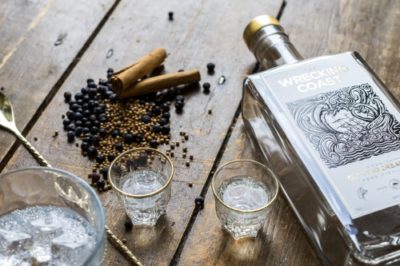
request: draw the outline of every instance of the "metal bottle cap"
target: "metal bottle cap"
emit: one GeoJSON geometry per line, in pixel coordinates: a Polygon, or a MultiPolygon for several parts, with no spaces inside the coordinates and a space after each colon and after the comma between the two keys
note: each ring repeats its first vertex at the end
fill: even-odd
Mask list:
{"type": "Polygon", "coordinates": [[[275,25],[280,26],[279,22],[275,17],[267,15],[260,15],[251,20],[244,30],[243,37],[248,48],[251,41],[252,36],[260,29],[265,26],[270,25],[275,25]]]}

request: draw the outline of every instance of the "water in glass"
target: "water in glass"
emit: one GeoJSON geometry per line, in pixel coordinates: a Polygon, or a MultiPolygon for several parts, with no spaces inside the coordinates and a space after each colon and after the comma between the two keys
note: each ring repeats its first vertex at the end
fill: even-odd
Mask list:
{"type": "Polygon", "coordinates": [[[69,208],[52,206],[33,206],[22,209],[15,210],[0,217],[0,265],[83,265],[90,255],[95,247],[96,240],[96,231],[84,217],[69,208]]]}
{"type": "Polygon", "coordinates": [[[240,211],[233,210],[228,208],[224,208],[217,204],[217,214],[220,218],[223,226],[226,230],[232,233],[235,238],[239,238],[242,236],[251,236],[255,237],[265,221],[266,215],[266,211],[260,211],[252,213],[240,212],[241,211],[253,211],[263,207],[267,204],[271,197],[268,188],[262,183],[249,176],[236,176],[238,177],[233,177],[223,182],[218,189],[218,193],[223,202],[230,207],[240,211]]]}
{"type": "MultiPolygon", "coordinates": [[[[142,198],[124,197],[124,203],[127,214],[131,219],[134,225],[135,224],[154,225],[160,216],[165,213],[170,194],[170,190],[167,189],[153,196],[142,198]]],[[[167,177],[153,170],[139,170],[130,172],[121,178],[122,190],[127,193],[135,195],[143,195],[159,190],[165,183],[167,177]]]]}

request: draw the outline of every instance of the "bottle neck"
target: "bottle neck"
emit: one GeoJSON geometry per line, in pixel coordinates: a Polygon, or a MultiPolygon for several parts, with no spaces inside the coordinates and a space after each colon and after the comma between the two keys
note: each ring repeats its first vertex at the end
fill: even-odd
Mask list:
{"type": "Polygon", "coordinates": [[[251,50],[262,67],[269,68],[285,64],[289,64],[297,62],[304,59],[289,40],[288,36],[284,32],[282,27],[278,25],[267,25],[256,32],[252,38],[251,42],[249,44],[249,49],[251,50]]]}

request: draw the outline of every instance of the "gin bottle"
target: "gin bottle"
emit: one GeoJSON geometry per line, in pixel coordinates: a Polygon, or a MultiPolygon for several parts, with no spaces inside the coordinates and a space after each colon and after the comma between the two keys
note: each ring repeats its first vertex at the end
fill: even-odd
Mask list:
{"type": "Polygon", "coordinates": [[[357,52],[349,52],[304,60],[289,40],[276,18],[264,15],[255,18],[247,26],[244,32],[245,42],[262,66],[268,70],[248,76],[244,82],[242,112],[246,130],[255,146],[263,155],[267,163],[276,173],[280,181],[283,193],[316,249],[323,263],[327,265],[373,265],[400,264],[400,116],[398,103],[384,85],[357,52]]]}

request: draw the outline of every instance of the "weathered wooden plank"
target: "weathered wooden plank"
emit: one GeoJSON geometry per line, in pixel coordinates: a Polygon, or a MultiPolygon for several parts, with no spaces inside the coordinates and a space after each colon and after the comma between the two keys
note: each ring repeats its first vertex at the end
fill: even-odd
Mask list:
{"type": "Polygon", "coordinates": [[[281,21],[288,33],[291,40],[305,58],[354,50],[359,52],[399,100],[400,98],[399,72],[400,48],[398,44],[398,36],[400,36],[400,2],[393,0],[376,1],[370,0],[366,1],[360,0],[339,0],[335,1],[289,1],[281,21]]]}
{"type": "MultiPolygon", "coordinates": [[[[185,111],[182,115],[176,115],[173,111],[171,119],[172,135],[177,140],[180,131],[186,131],[191,136],[186,146],[195,159],[189,168],[185,167],[183,158],[175,158],[176,173],[172,187],[173,196],[168,207],[168,214],[154,230],[137,229],[129,233],[124,233],[123,224],[126,216],[112,191],[102,194],[102,199],[107,211],[108,224],[117,235],[127,240],[127,244],[146,265],[167,265],[172,259],[193,211],[195,197],[199,195],[241,98],[241,85],[243,77],[253,65],[253,59],[246,54],[246,49],[241,40],[241,30],[249,19],[259,14],[260,10],[276,14],[280,5],[280,1],[271,1],[266,3],[234,1],[225,2],[213,1],[170,1],[164,0],[153,6],[143,1],[122,1],[95,40],[48,107],[27,136],[29,140],[38,139],[34,143],[52,165],[67,170],[84,177],[91,171],[91,163],[80,156],[80,149],[67,144],[63,133],[57,138],[52,138],[54,131],[62,131],[61,114],[65,112],[67,107],[63,103],[63,91],[78,91],[89,77],[104,77],[106,69],[110,67],[117,69],[130,63],[155,47],[165,47],[170,54],[167,59],[166,70],[172,72],[182,68],[200,68],[203,81],[209,81],[212,85],[211,93],[206,95],[197,90],[187,94],[185,111]],[[216,64],[216,71],[214,76],[207,75],[205,66],[210,60],[216,64]],[[225,84],[217,86],[217,80],[222,73],[227,79],[225,84]],[[174,11],[174,21],[168,21],[168,11],[174,11]],[[106,56],[112,48],[113,54],[110,58],[106,56]],[[207,114],[209,109],[213,109],[213,115],[207,114]]],[[[24,149],[20,148],[5,169],[10,169],[35,164],[31,157],[24,149]]],[[[107,261],[107,265],[122,265],[126,263],[110,246],[107,261]]]]}
{"type": "Polygon", "coordinates": [[[0,52],[1,64],[4,64],[16,48],[25,38],[25,34],[36,27],[37,23],[41,21],[44,15],[48,12],[51,2],[47,1],[27,2],[23,3],[20,1],[2,1],[0,4],[1,15],[0,16],[0,33],[1,31],[0,45],[2,48],[0,52]]]}
{"type": "MultiPolygon", "coordinates": [[[[179,265],[300,265],[318,265],[319,262],[301,227],[281,193],[277,199],[272,208],[267,221],[263,229],[255,239],[242,240],[236,241],[226,232],[222,230],[217,216],[215,210],[215,203],[213,194],[210,187],[206,196],[204,209],[199,213],[180,258],[179,265]]],[[[221,161],[221,164],[230,160],[243,159],[250,159],[261,161],[260,155],[255,152],[250,141],[246,135],[241,117],[239,117],[236,125],[221,161]]]]}
{"type": "MultiPolygon", "coordinates": [[[[394,1],[322,1],[289,1],[283,13],[282,24],[290,35],[291,40],[306,57],[342,52],[348,50],[357,50],[362,54],[399,99],[400,93],[398,72],[400,67],[399,60],[399,50],[396,37],[400,34],[399,26],[400,4],[394,1]]],[[[180,259],[180,265],[315,265],[319,263],[299,224],[296,220],[286,201],[281,196],[275,205],[261,235],[256,240],[245,243],[235,242],[222,231],[214,209],[214,201],[212,192],[209,188],[206,198],[205,207],[195,222],[180,259]],[[258,243],[263,243],[260,249],[258,243]]],[[[240,118],[231,137],[222,161],[241,158],[260,159],[256,153],[249,151],[250,143],[243,131],[241,118],[240,118]]]]}
{"type": "MultiPolygon", "coordinates": [[[[19,129],[23,130],[54,85],[73,60],[103,17],[113,4],[115,0],[100,0],[87,2],[81,1],[44,0],[34,1],[18,1],[9,0],[0,2],[0,87],[4,87],[4,92],[12,101],[17,113],[16,122],[19,129]]],[[[15,139],[8,134],[0,133],[0,162],[9,150],[15,139]]]]}

